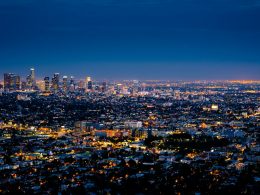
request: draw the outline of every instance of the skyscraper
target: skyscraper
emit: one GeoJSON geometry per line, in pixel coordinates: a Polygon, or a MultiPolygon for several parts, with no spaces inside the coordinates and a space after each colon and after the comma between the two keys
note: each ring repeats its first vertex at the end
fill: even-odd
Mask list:
{"type": "Polygon", "coordinates": [[[86,86],[87,90],[91,91],[93,89],[93,85],[92,82],[91,77],[87,76],[89,77],[86,77],[86,86]]]}
{"type": "Polygon", "coordinates": [[[7,91],[19,90],[21,85],[20,76],[18,75],[16,75],[12,73],[5,73],[4,76],[4,90],[7,91]]]}
{"type": "Polygon", "coordinates": [[[52,88],[55,92],[58,91],[59,87],[59,73],[55,73],[53,78],[52,79],[52,88]]]}
{"type": "Polygon", "coordinates": [[[45,85],[45,89],[46,93],[48,91],[50,91],[50,78],[49,77],[45,77],[44,80],[45,85]]]}
{"type": "Polygon", "coordinates": [[[62,87],[64,92],[66,92],[68,89],[68,77],[67,76],[63,76],[63,86],[62,87]]]}
{"type": "Polygon", "coordinates": [[[74,78],[72,75],[70,78],[70,89],[69,89],[72,93],[75,89],[75,83],[74,78]]]}
{"type": "Polygon", "coordinates": [[[35,73],[35,69],[33,68],[30,69],[30,74],[26,77],[27,89],[36,89],[36,82],[35,73]]]}
{"type": "Polygon", "coordinates": [[[32,82],[31,75],[28,75],[26,78],[27,89],[32,89],[32,82]]]}
{"type": "Polygon", "coordinates": [[[20,90],[21,84],[21,80],[19,75],[15,75],[14,78],[14,82],[15,90],[20,90]]]}
{"type": "Polygon", "coordinates": [[[24,80],[22,83],[21,81],[21,90],[26,90],[27,84],[24,80]]]}
{"type": "Polygon", "coordinates": [[[35,69],[33,68],[31,68],[30,71],[31,81],[33,89],[36,85],[35,73],[35,69]]]}
{"type": "Polygon", "coordinates": [[[7,91],[10,89],[11,83],[11,73],[5,73],[4,76],[4,90],[7,91]]]}

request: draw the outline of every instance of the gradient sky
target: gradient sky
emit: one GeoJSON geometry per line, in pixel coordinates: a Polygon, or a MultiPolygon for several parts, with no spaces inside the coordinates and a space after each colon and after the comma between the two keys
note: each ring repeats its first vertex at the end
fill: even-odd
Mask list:
{"type": "Polygon", "coordinates": [[[98,79],[162,79],[183,80],[206,79],[260,79],[260,0],[115,0],[9,0],[0,2],[0,74],[7,72],[19,73],[24,76],[32,66],[36,68],[38,78],[58,72],[62,74],[71,75],[81,78],[88,75],[98,79]]]}

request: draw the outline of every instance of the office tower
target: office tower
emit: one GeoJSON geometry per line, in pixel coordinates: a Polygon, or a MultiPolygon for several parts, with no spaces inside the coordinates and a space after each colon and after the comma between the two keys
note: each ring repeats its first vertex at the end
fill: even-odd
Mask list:
{"type": "Polygon", "coordinates": [[[26,81],[27,89],[31,89],[32,87],[32,82],[31,75],[29,75],[26,77],[26,81]]]}
{"type": "Polygon", "coordinates": [[[121,83],[117,83],[119,84],[116,84],[115,89],[116,94],[120,94],[123,90],[123,86],[124,87],[121,83]]]}
{"type": "Polygon", "coordinates": [[[92,90],[93,89],[93,85],[92,82],[91,77],[86,77],[86,87],[88,90],[92,90]]]}
{"type": "Polygon", "coordinates": [[[21,84],[21,90],[26,90],[27,86],[27,84],[24,80],[21,84]]]}
{"type": "Polygon", "coordinates": [[[9,90],[11,91],[15,90],[16,82],[15,75],[14,74],[10,74],[10,86],[9,90]]]}
{"type": "Polygon", "coordinates": [[[62,87],[64,92],[66,92],[68,89],[68,77],[67,76],[63,76],[63,86],[62,87]]]}
{"type": "Polygon", "coordinates": [[[87,76],[86,79],[86,83],[90,81],[91,81],[91,77],[87,76]]]}
{"type": "Polygon", "coordinates": [[[93,86],[92,81],[89,81],[88,84],[88,88],[89,90],[93,90],[93,86]]]}
{"type": "Polygon", "coordinates": [[[11,83],[11,74],[9,73],[5,73],[4,76],[4,90],[7,91],[10,89],[11,83]]]}
{"type": "Polygon", "coordinates": [[[9,91],[15,90],[19,90],[20,88],[21,83],[20,80],[20,76],[18,75],[16,75],[12,73],[5,73],[4,76],[4,90],[9,91]]]}
{"type": "Polygon", "coordinates": [[[70,78],[70,89],[69,89],[72,93],[75,89],[75,83],[74,78],[72,75],[70,78]]]}
{"type": "Polygon", "coordinates": [[[35,88],[36,86],[36,81],[35,74],[35,70],[36,69],[32,68],[30,70],[30,75],[32,87],[35,88]]]}
{"type": "Polygon", "coordinates": [[[54,91],[58,91],[59,89],[59,73],[55,73],[53,78],[52,79],[52,88],[54,91]]]}
{"type": "Polygon", "coordinates": [[[70,79],[70,85],[75,85],[74,76],[71,76],[70,79]]]}
{"type": "Polygon", "coordinates": [[[44,88],[46,92],[49,91],[50,91],[50,78],[49,77],[45,77],[44,80],[45,87],[44,88]]]}
{"type": "Polygon", "coordinates": [[[14,78],[14,82],[15,90],[20,90],[21,82],[20,76],[19,75],[15,75],[14,78]]]}
{"type": "Polygon", "coordinates": [[[133,95],[140,91],[141,91],[140,88],[140,82],[137,80],[133,80],[133,85],[131,90],[131,94],[133,95]]]}

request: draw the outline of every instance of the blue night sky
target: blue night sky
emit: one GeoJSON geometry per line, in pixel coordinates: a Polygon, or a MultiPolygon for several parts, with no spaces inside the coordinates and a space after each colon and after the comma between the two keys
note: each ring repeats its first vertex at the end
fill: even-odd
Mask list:
{"type": "Polygon", "coordinates": [[[7,72],[14,72],[24,76],[28,73],[28,69],[32,66],[36,68],[37,77],[50,76],[55,72],[68,75],[73,75],[80,78],[90,75],[97,79],[162,79],[183,80],[206,79],[260,79],[260,0],[115,0],[0,0],[0,74],[7,72]]]}

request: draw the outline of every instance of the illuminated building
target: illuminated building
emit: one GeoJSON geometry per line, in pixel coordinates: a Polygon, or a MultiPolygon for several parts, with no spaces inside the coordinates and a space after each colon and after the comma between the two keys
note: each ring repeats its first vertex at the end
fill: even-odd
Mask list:
{"type": "Polygon", "coordinates": [[[34,88],[36,85],[35,73],[35,69],[33,68],[30,69],[30,74],[32,86],[34,88]]]}
{"type": "Polygon", "coordinates": [[[68,77],[67,76],[63,76],[63,90],[65,93],[68,89],[68,77]]]}
{"type": "Polygon", "coordinates": [[[27,88],[30,89],[35,89],[36,85],[35,73],[35,69],[33,68],[30,69],[30,73],[27,77],[26,80],[27,84],[27,88]]]}
{"type": "Polygon", "coordinates": [[[219,108],[218,105],[214,104],[211,106],[211,110],[214,111],[218,111],[219,108]]]}
{"type": "Polygon", "coordinates": [[[21,90],[26,90],[26,87],[27,85],[25,81],[24,81],[22,82],[21,83],[21,90]]]}
{"type": "Polygon", "coordinates": [[[126,128],[131,128],[135,129],[142,128],[142,122],[140,121],[128,121],[124,123],[124,124],[126,128]]]}
{"type": "Polygon", "coordinates": [[[20,78],[21,77],[12,73],[5,73],[4,76],[4,88],[6,91],[19,90],[20,88],[21,83],[20,78]]]}
{"type": "Polygon", "coordinates": [[[87,84],[90,80],[91,82],[91,77],[87,76],[89,77],[86,77],[86,82],[87,84]]]}
{"type": "Polygon", "coordinates": [[[52,79],[52,90],[56,91],[54,92],[58,91],[59,87],[59,73],[55,73],[53,78],[52,79]]]}
{"type": "Polygon", "coordinates": [[[202,123],[200,126],[200,128],[205,129],[208,127],[206,123],[202,123]]]}
{"type": "Polygon", "coordinates": [[[126,130],[95,130],[92,132],[95,136],[100,137],[117,137],[117,138],[121,137],[121,138],[125,136],[125,137],[130,135],[131,134],[130,131],[126,130]]]}
{"type": "Polygon", "coordinates": [[[26,78],[26,87],[27,89],[31,89],[32,88],[32,84],[31,75],[28,75],[26,78]]]}
{"type": "Polygon", "coordinates": [[[116,94],[120,94],[123,89],[123,85],[119,83],[119,85],[118,83],[115,87],[116,94]]]}
{"type": "Polygon", "coordinates": [[[86,77],[86,87],[90,92],[93,88],[93,84],[91,78],[92,77],[86,77]]]}
{"type": "Polygon", "coordinates": [[[45,85],[44,90],[47,91],[45,92],[50,91],[50,81],[49,77],[45,77],[44,80],[45,85]]]}
{"type": "Polygon", "coordinates": [[[18,95],[17,96],[17,100],[24,101],[28,101],[32,99],[26,95],[22,95],[20,94],[18,95]]]}
{"type": "Polygon", "coordinates": [[[36,82],[37,90],[44,91],[45,91],[45,81],[40,80],[36,82]]]}
{"type": "Polygon", "coordinates": [[[15,90],[20,90],[21,82],[20,76],[16,75],[14,77],[14,82],[15,90]]]}
{"type": "Polygon", "coordinates": [[[4,88],[5,90],[9,90],[11,86],[11,74],[9,73],[5,73],[4,76],[4,88]]]}
{"type": "Polygon", "coordinates": [[[75,89],[75,83],[74,78],[72,75],[70,78],[70,89],[69,89],[72,93],[75,89]]]}
{"type": "Polygon", "coordinates": [[[181,95],[180,90],[174,90],[174,98],[178,100],[182,99],[181,98],[181,95]]]}

